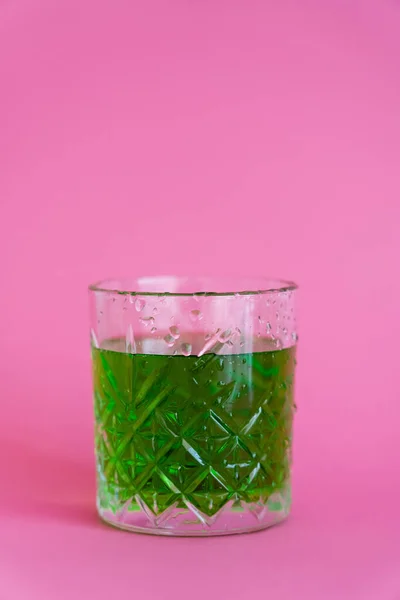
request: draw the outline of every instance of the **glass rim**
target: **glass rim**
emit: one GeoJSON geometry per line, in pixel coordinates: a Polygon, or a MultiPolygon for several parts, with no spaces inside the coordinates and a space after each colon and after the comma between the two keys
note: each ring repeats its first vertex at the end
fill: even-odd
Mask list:
{"type": "Polygon", "coordinates": [[[208,276],[204,277],[192,276],[179,276],[160,275],[156,276],[147,276],[117,279],[119,278],[109,278],[100,280],[88,285],[89,292],[94,292],[127,296],[168,297],[224,297],[247,296],[257,296],[270,294],[285,293],[297,290],[299,286],[294,281],[277,278],[232,276],[232,279],[238,281],[238,287],[240,287],[240,281],[246,282],[255,281],[262,282],[263,286],[251,286],[233,291],[209,291],[203,290],[178,292],[165,290],[159,291],[151,291],[130,289],[126,289],[128,281],[137,285],[141,283],[150,282],[160,282],[173,281],[177,282],[204,281],[217,283],[228,278],[224,276],[208,276]]]}

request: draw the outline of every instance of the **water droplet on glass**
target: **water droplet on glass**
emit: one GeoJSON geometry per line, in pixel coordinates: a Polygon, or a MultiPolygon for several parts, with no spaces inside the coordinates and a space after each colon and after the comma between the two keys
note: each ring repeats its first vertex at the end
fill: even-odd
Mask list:
{"type": "Polygon", "coordinates": [[[227,346],[232,347],[234,346],[233,342],[230,340],[227,342],[227,346]]]}
{"type": "Polygon", "coordinates": [[[134,304],[135,302],[135,297],[131,295],[130,297],[129,295],[129,303],[134,304]]]}
{"type": "Polygon", "coordinates": [[[226,343],[230,338],[232,334],[231,330],[229,329],[226,330],[219,334],[218,339],[219,342],[222,343],[226,343]]]}
{"type": "Polygon", "coordinates": [[[135,301],[135,307],[138,312],[141,312],[144,308],[146,303],[145,302],[143,299],[137,298],[135,301]]]}
{"type": "Polygon", "coordinates": [[[125,348],[127,353],[131,353],[132,354],[136,353],[136,346],[133,329],[131,323],[128,327],[126,335],[126,343],[125,348]]]}
{"type": "Polygon", "coordinates": [[[174,340],[177,340],[180,336],[179,328],[176,326],[171,326],[169,329],[170,334],[174,340]]]}
{"type": "Polygon", "coordinates": [[[189,314],[190,320],[193,322],[195,322],[202,319],[203,317],[202,313],[200,310],[196,309],[192,310],[191,310],[189,314]]]}
{"type": "Polygon", "coordinates": [[[150,330],[150,331],[153,335],[157,330],[157,329],[156,327],[152,327],[150,330]]]}
{"type": "Polygon", "coordinates": [[[157,307],[154,307],[152,311],[153,315],[157,315],[158,313],[159,312],[157,307]]]}
{"type": "Polygon", "coordinates": [[[181,348],[181,353],[185,356],[189,356],[191,353],[192,349],[192,345],[189,343],[182,343],[181,348]]]}
{"type": "Polygon", "coordinates": [[[292,332],[291,337],[294,342],[297,342],[298,340],[298,336],[296,332],[292,332]]]}
{"type": "Polygon", "coordinates": [[[272,326],[271,328],[271,324],[272,323],[268,322],[266,324],[266,332],[269,333],[271,332],[272,326]]]}
{"type": "Polygon", "coordinates": [[[147,327],[149,326],[153,327],[154,325],[154,318],[152,317],[143,317],[138,320],[144,325],[147,327]]]}
{"type": "Polygon", "coordinates": [[[218,328],[214,333],[210,333],[206,334],[205,339],[205,344],[197,354],[198,357],[200,357],[211,348],[215,347],[218,340],[218,337],[220,333],[220,328],[218,328]]]}
{"type": "Polygon", "coordinates": [[[175,342],[175,338],[172,335],[168,334],[163,338],[167,345],[167,346],[171,347],[173,346],[175,342]]]}
{"type": "Polygon", "coordinates": [[[283,333],[286,338],[288,335],[288,330],[285,326],[282,330],[283,333]]]}

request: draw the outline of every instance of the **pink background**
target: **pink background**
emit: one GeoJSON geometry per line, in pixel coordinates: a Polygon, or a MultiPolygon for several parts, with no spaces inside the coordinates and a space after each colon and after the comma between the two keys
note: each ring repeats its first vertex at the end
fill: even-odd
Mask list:
{"type": "Polygon", "coordinates": [[[396,0],[169,0],[0,0],[0,397],[0,600],[139,598],[143,599],[270,598],[393,600],[400,599],[400,459],[399,440],[400,232],[400,3],[396,0]],[[95,515],[91,391],[86,284],[105,275],[154,274],[269,274],[296,279],[301,285],[301,341],[298,372],[293,514],[286,524],[259,534],[219,539],[159,539],[116,532],[99,523],[95,515]]]}

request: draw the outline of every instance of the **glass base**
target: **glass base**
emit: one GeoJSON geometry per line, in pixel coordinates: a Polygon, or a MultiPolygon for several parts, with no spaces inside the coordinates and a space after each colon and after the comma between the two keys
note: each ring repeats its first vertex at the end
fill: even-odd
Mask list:
{"type": "Polygon", "coordinates": [[[116,512],[98,507],[99,517],[108,524],[120,529],[140,533],[173,536],[198,536],[202,537],[235,534],[252,532],[267,528],[281,522],[286,519],[289,513],[289,504],[283,501],[282,495],[277,493],[275,498],[270,498],[267,504],[263,505],[256,503],[228,503],[214,516],[208,517],[193,507],[189,508],[181,508],[177,506],[172,506],[158,517],[149,511],[148,507],[135,501],[116,512]]]}

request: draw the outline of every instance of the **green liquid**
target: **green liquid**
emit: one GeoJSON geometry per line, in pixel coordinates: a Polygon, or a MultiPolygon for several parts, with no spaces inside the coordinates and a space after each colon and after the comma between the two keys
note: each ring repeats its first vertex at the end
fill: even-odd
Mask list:
{"type": "MultiPolygon", "coordinates": [[[[146,354],[131,354],[110,349],[93,349],[94,396],[96,427],[96,449],[100,508],[115,512],[127,506],[130,511],[145,508],[157,516],[172,506],[184,507],[188,504],[210,518],[232,499],[239,511],[243,502],[265,504],[271,495],[283,489],[289,479],[293,408],[293,382],[295,362],[295,347],[286,349],[239,354],[205,354],[201,357],[146,354]]],[[[121,348],[122,340],[109,340],[107,347],[121,348]]],[[[270,510],[282,509],[271,502],[270,510]]]]}

